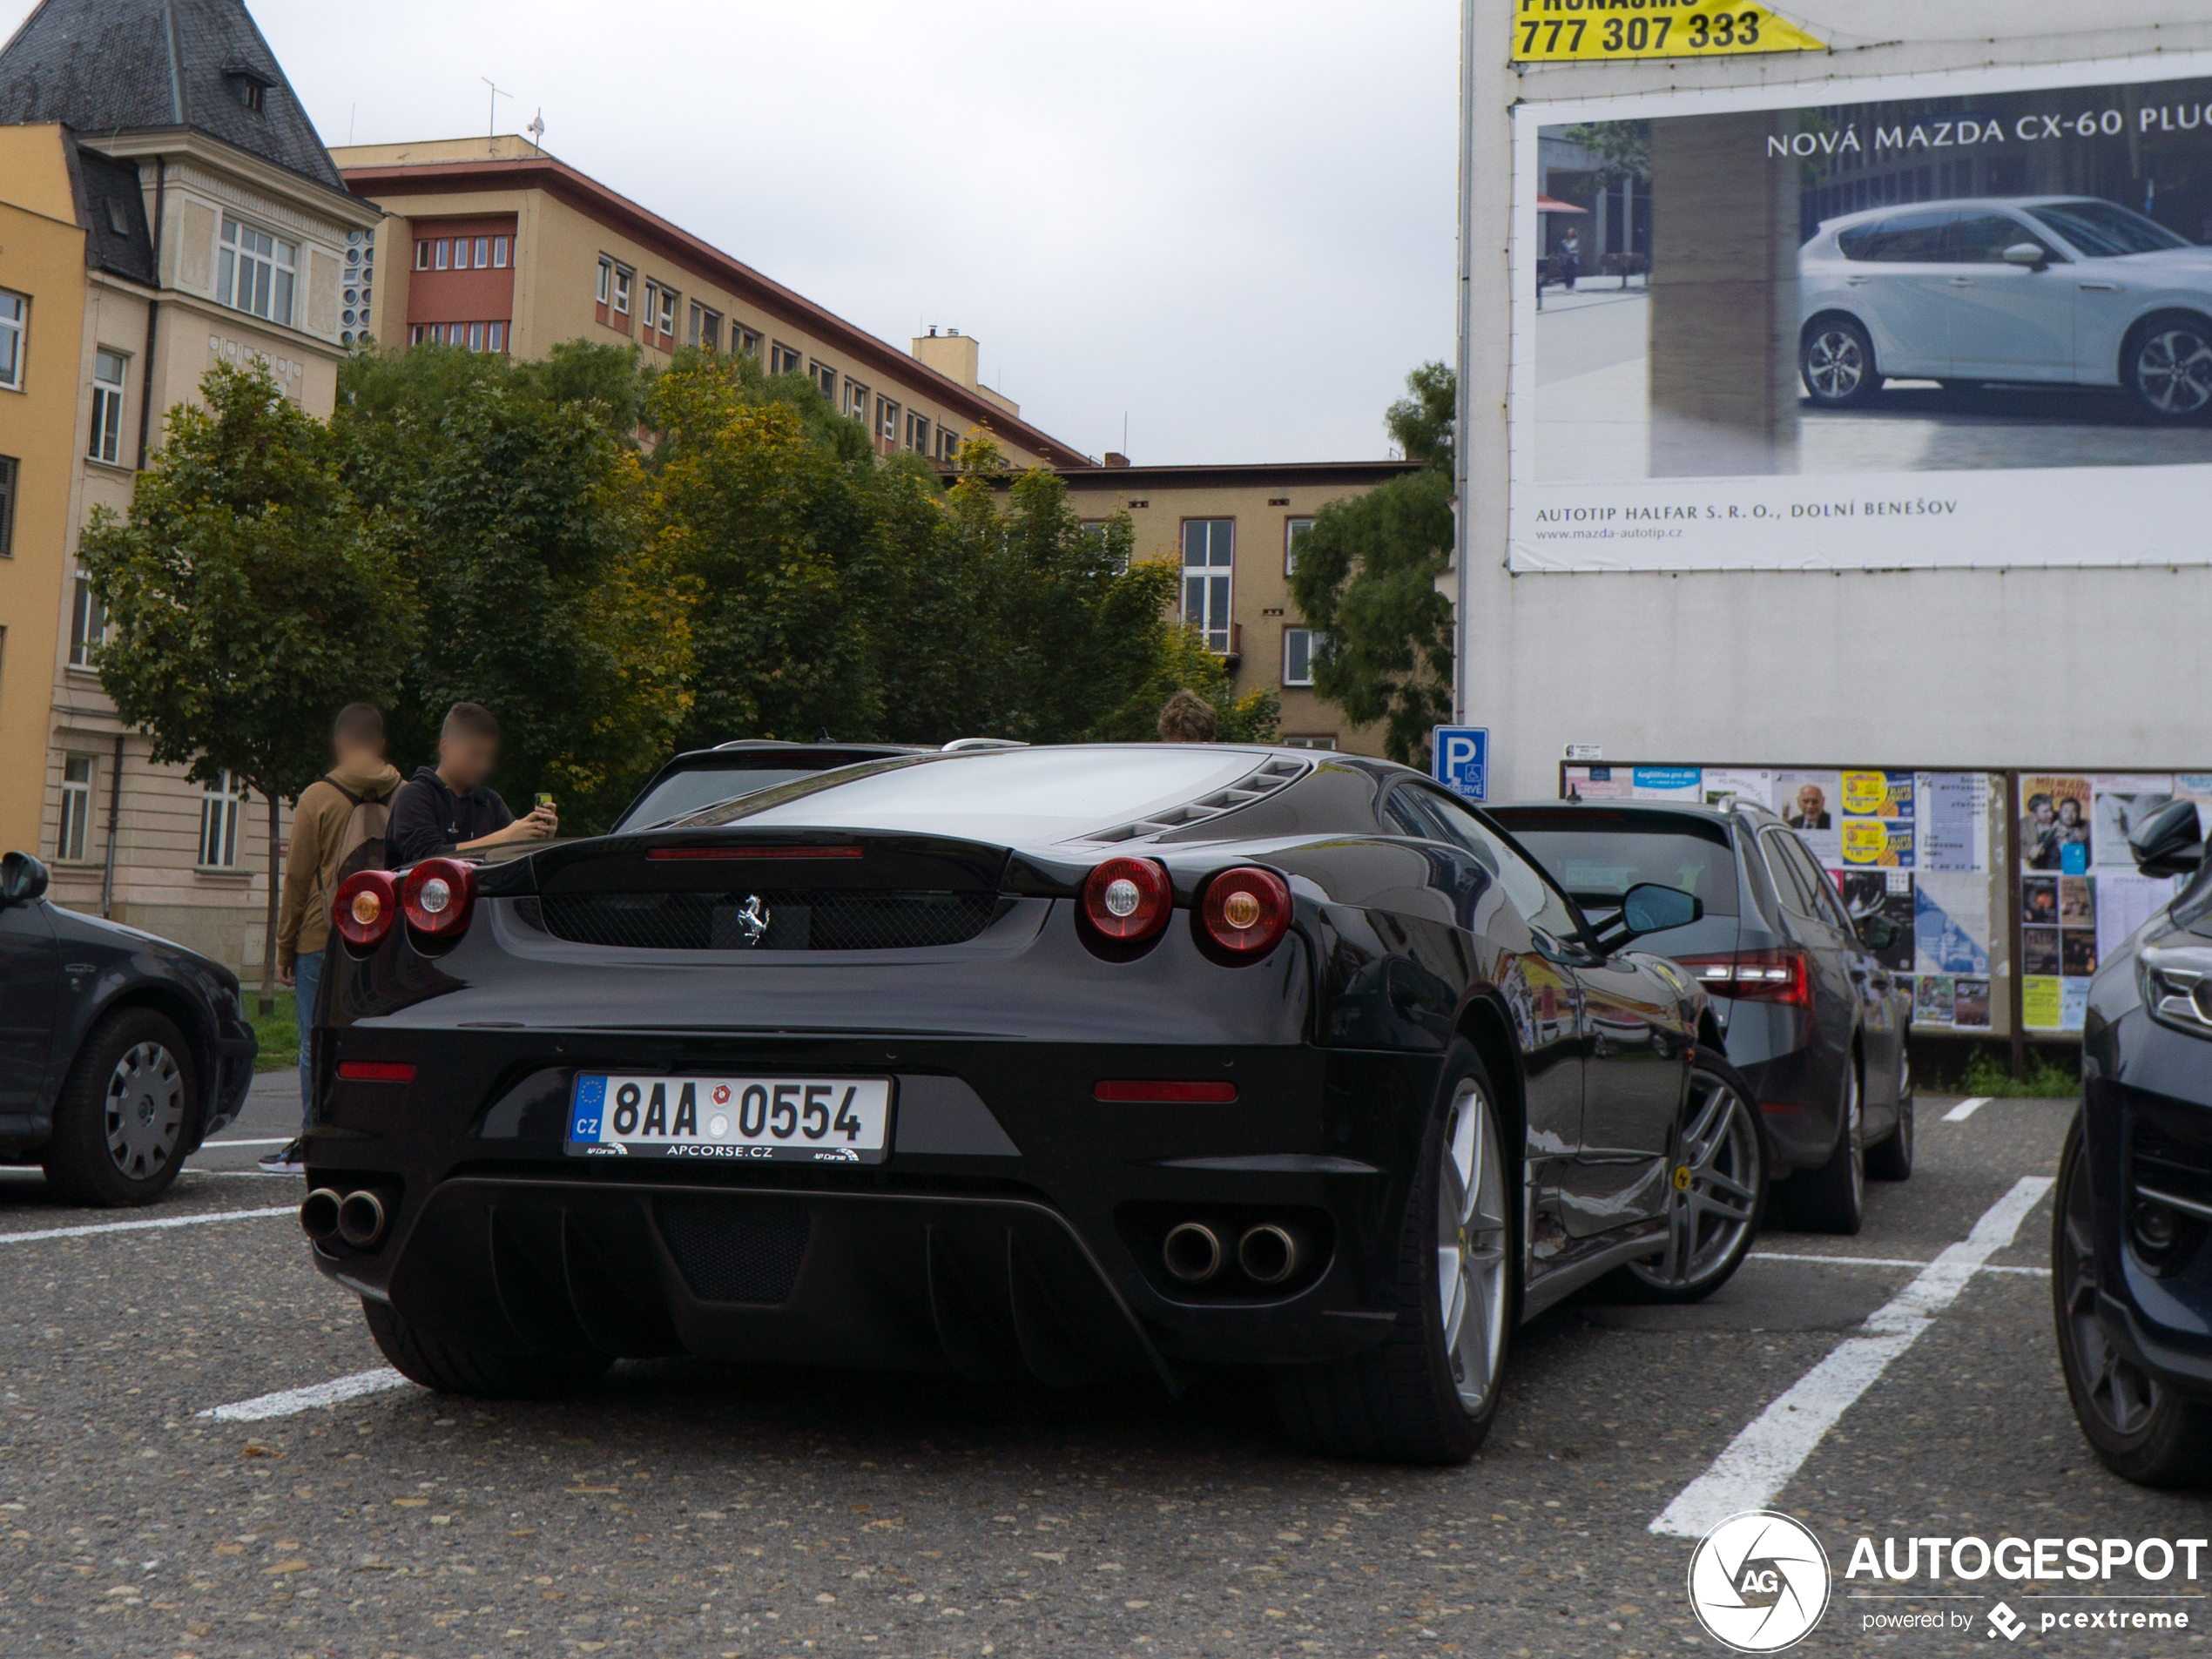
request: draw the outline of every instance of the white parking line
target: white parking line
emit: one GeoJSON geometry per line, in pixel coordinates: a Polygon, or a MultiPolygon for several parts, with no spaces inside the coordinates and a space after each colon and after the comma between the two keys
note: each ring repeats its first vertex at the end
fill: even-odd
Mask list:
{"type": "MultiPolygon", "coordinates": [[[[1932,1264],[1916,1258],[1877,1258],[1768,1251],[1753,1251],[1749,1259],[1822,1264],[1851,1266],[1911,1267],[1924,1268],[1932,1264]]],[[[2052,1270],[2046,1268],[1984,1264],[1979,1271],[2049,1277],[2052,1270]]]]}
{"type": "Polygon", "coordinates": [[[333,1406],[347,1399],[413,1385],[397,1371],[387,1366],[322,1383],[278,1392],[197,1412],[195,1416],[223,1421],[255,1421],[295,1414],[314,1408],[333,1406]]]}
{"type": "Polygon", "coordinates": [[[1990,1097],[1971,1097],[1961,1101],[1945,1114],[1941,1121],[1951,1123],[1965,1122],[1981,1108],[1990,1103],[1990,1097]]]}
{"type": "Polygon", "coordinates": [[[1741,1432],[1706,1471],[1684,1488],[1648,1528],[1655,1534],[1696,1539],[1732,1514],[1764,1507],[1773,1501],[1839,1418],[1953,1301],[1992,1254],[2012,1244],[2024,1218],[2054,1184],[2050,1177],[2024,1177],[1979,1218],[1966,1241],[1948,1246],[1892,1300],[1865,1320],[1866,1335],[1847,1339],[1741,1432]]]}
{"type": "Polygon", "coordinates": [[[296,1204],[269,1207],[15,1232],[0,1232],[0,1245],[106,1233],[166,1229],[277,1216],[297,1217],[299,1211],[296,1204]]]}

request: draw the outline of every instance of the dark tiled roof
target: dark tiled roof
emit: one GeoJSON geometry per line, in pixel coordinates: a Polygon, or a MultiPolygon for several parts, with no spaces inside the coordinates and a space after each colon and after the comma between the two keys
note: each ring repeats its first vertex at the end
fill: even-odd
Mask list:
{"type": "Polygon", "coordinates": [[[156,287],[152,240],[136,165],[84,149],[71,136],[69,145],[72,187],[77,200],[79,222],[87,230],[87,265],[156,287]]]}
{"type": "Polygon", "coordinates": [[[0,52],[0,124],[61,122],[92,142],[106,131],[193,127],[334,190],[344,191],[344,182],[260,33],[239,0],[42,0],[0,52]],[[259,111],[247,107],[246,89],[256,83],[261,89],[259,111]]]}

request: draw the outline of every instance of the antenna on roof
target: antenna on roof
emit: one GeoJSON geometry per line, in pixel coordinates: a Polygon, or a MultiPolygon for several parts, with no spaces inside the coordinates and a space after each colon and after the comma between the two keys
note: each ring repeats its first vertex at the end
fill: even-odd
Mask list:
{"type": "Polygon", "coordinates": [[[542,152],[542,140],[545,129],[541,106],[536,114],[532,122],[523,130],[531,137],[534,153],[542,152]]]}
{"type": "Polygon", "coordinates": [[[512,98],[512,94],[497,88],[489,78],[479,78],[491,90],[488,100],[488,137],[496,136],[496,113],[497,98],[504,96],[512,98]]]}

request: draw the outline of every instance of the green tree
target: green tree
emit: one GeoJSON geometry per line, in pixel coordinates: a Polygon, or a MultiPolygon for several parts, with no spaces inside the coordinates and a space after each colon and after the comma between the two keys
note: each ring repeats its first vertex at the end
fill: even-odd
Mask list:
{"type": "Polygon", "coordinates": [[[1456,377],[1453,368],[1440,361],[1432,361],[1418,367],[1406,376],[1408,396],[1393,403],[1385,414],[1386,430],[1408,459],[1426,463],[1449,477],[1453,474],[1453,448],[1456,418],[1456,377]]]}
{"type": "Polygon", "coordinates": [[[1648,183],[1650,177],[1651,122],[1647,119],[1580,124],[1568,128],[1567,140],[1598,158],[1600,164],[1591,175],[1593,184],[1601,190],[1615,187],[1624,182],[1648,183]]]}
{"type": "Polygon", "coordinates": [[[1452,707],[1453,610],[1434,583],[1449,563],[1453,539],[1453,482],[1448,474],[1433,464],[1358,496],[1324,505],[1299,547],[1290,593],[1299,615],[1327,642],[1313,659],[1314,690],[1358,725],[1386,719],[1385,750],[1393,760],[1419,765],[1432,725],[1449,719],[1452,707]]]}
{"type": "Polygon", "coordinates": [[[343,479],[331,432],[284,396],[266,372],[216,368],[202,381],[203,406],[179,405],[170,413],[167,439],[138,482],[128,519],[96,510],[80,542],[79,558],[114,630],[97,660],[103,686],[125,719],[151,732],[155,762],[185,765],[195,781],[233,772],[268,803],[269,886],[260,1009],[273,1013],[280,867],[279,799],[295,799],[327,768],[327,718],[347,700],[388,701],[415,639],[413,600],[398,562],[343,479]]]}
{"type": "Polygon", "coordinates": [[[465,699],[491,708],[503,730],[500,787],[518,801],[543,790],[560,799],[565,830],[585,833],[610,819],[668,751],[690,707],[690,616],[696,586],[666,563],[649,528],[647,485],[635,447],[641,385],[629,351],[577,345],[536,364],[437,346],[390,356],[358,356],[344,366],[336,426],[357,494],[379,503],[380,523],[415,575],[421,619],[391,724],[395,754],[427,759],[446,708],[465,699]]]}

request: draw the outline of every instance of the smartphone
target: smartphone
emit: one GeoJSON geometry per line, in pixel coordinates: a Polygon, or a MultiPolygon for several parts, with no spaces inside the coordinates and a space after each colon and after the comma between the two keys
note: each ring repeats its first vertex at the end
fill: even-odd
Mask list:
{"type": "Polygon", "coordinates": [[[536,807],[544,807],[553,806],[555,799],[551,793],[540,792],[535,795],[535,804],[536,807]]]}

